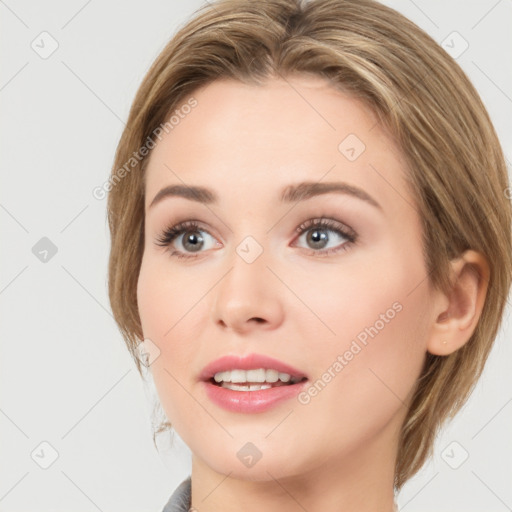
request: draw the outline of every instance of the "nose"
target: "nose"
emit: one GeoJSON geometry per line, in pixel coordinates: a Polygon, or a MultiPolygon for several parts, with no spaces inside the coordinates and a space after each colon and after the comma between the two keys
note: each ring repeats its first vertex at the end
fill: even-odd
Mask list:
{"type": "Polygon", "coordinates": [[[267,260],[264,252],[255,261],[248,263],[236,253],[232,256],[231,267],[214,289],[214,300],[212,311],[214,323],[225,330],[230,330],[240,333],[248,333],[256,329],[271,330],[279,327],[283,321],[283,293],[282,284],[272,271],[267,268],[267,260]]]}

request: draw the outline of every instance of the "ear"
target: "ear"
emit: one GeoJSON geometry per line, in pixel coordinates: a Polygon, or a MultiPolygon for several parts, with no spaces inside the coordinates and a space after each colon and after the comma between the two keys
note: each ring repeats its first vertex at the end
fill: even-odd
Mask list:
{"type": "Polygon", "coordinates": [[[434,309],[436,319],[431,328],[431,334],[428,340],[427,349],[431,354],[444,356],[453,353],[468,342],[476,327],[482,311],[486,296],[490,274],[488,261],[482,254],[472,250],[467,250],[461,257],[451,262],[452,270],[452,288],[448,295],[440,293],[437,297],[434,309]]]}

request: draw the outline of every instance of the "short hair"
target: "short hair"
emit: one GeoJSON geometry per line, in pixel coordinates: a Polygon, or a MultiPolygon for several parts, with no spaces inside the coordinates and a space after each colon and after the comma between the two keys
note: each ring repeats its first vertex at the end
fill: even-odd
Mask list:
{"type": "Polygon", "coordinates": [[[423,255],[427,271],[427,284],[446,293],[450,288],[450,261],[469,248],[486,255],[490,265],[488,289],[482,312],[472,337],[460,348],[446,357],[427,353],[400,434],[394,483],[397,490],[420,469],[432,454],[436,433],[447,418],[452,418],[467,401],[482,371],[500,326],[511,282],[512,258],[510,189],[504,155],[491,120],[475,88],[455,60],[418,26],[396,11],[373,0],[272,0],[268,1],[222,0],[203,6],[188,23],[181,27],[152,64],[137,92],[115,155],[107,206],[111,241],[108,287],[112,312],[140,374],[141,366],[135,351],[143,336],[137,305],[137,284],[144,247],[144,174],[149,155],[140,157],[141,148],[148,147],[156,131],[195,90],[218,79],[233,79],[247,84],[262,85],[269,79],[311,74],[327,79],[333,87],[370,107],[404,155],[407,166],[407,183],[421,218],[423,255]]]}

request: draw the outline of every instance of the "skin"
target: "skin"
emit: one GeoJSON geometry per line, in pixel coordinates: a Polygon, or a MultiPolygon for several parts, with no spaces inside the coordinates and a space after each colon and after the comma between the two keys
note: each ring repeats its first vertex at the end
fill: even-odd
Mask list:
{"type": "Polygon", "coordinates": [[[192,94],[199,104],[156,144],[147,167],[145,195],[145,245],[137,292],[143,334],[160,348],[160,356],[150,365],[157,390],[168,419],[192,452],[192,505],[199,511],[273,511],[391,512],[393,508],[393,479],[400,427],[427,351],[446,356],[466,343],[476,326],[485,296],[485,282],[474,272],[467,272],[469,262],[485,277],[489,272],[484,258],[470,250],[453,263],[454,293],[445,295],[430,288],[421,251],[421,223],[403,178],[407,171],[399,150],[377,123],[376,117],[360,102],[337,91],[320,77],[296,76],[285,80],[271,79],[263,86],[251,86],[228,80],[215,81],[192,94]],[[365,328],[373,325],[396,303],[402,307],[307,405],[290,399],[263,413],[243,414],[224,410],[208,400],[198,376],[206,364],[226,354],[243,355],[254,352],[275,357],[305,372],[312,383],[320,379],[365,328]],[[282,188],[302,181],[325,182],[342,181],[363,189],[381,205],[381,209],[348,194],[330,193],[288,205],[278,201],[282,188]],[[318,253],[347,244],[346,238],[328,229],[321,232],[330,238],[325,249],[310,240],[314,227],[300,235],[294,230],[305,221],[325,216],[355,230],[358,239],[343,250],[323,256],[318,253]],[[181,243],[190,233],[178,237],[168,248],[155,243],[167,227],[191,218],[200,221],[204,245],[198,253],[181,243]],[[180,197],[169,197],[148,208],[158,191],[170,184],[200,185],[215,190],[220,202],[208,205],[180,197]],[[357,159],[351,162],[337,148],[348,134],[354,134],[367,146],[357,159]],[[238,245],[250,234],[264,250],[254,262],[248,263],[235,252],[238,245]],[[263,457],[249,469],[237,458],[237,453],[248,441],[257,446],[263,457]],[[186,261],[171,255],[172,250],[197,257],[186,261]]]}

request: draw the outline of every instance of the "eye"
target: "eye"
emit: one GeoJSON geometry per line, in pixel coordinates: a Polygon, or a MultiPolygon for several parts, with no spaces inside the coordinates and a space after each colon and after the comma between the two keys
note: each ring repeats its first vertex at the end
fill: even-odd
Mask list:
{"type": "Polygon", "coordinates": [[[200,253],[206,247],[206,249],[212,248],[218,245],[216,242],[208,244],[208,238],[214,238],[206,230],[202,229],[196,221],[191,220],[177,224],[166,229],[157,239],[156,244],[160,246],[173,248],[172,247],[176,242],[182,247],[171,252],[171,256],[175,256],[178,258],[194,258],[198,255],[193,253],[200,253]]]}
{"type": "MultiPolygon", "coordinates": [[[[299,226],[296,230],[299,234],[298,241],[305,235],[306,243],[310,245],[309,253],[315,256],[324,256],[346,250],[357,240],[357,235],[352,229],[335,220],[323,217],[309,220],[299,226]],[[327,247],[332,243],[335,247],[327,247]],[[332,232],[334,236],[327,234],[332,232]]],[[[160,234],[155,243],[160,246],[171,248],[171,256],[180,259],[196,258],[202,252],[220,245],[208,231],[202,228],[196,220],[189,220],[167,228],[160,234]],[[209,244],[207,239],[211,239],[209,244]]]]}
{"type": "Polygon", "coordinates": [[[309,244],[311,249],[310,254],[317,256],[324,256],[346,250],[357,240],[357,235],[352,229],[332,219],[323,218],[309,220],[300,225],[296,230],[299,234],[298,240],[305,234],[306,243],[309,244]],[[329,244],[335,244],[332,247],[325,249],[329,244]],[[334,233],[334,236],[329,236],[329,233],[334,233]]]}

